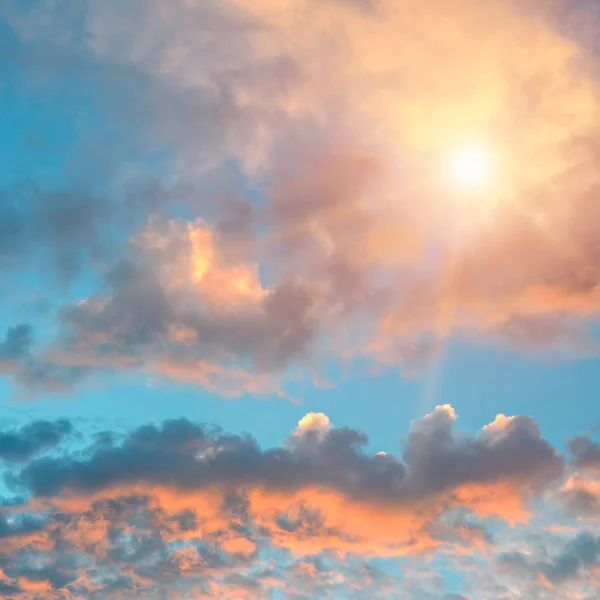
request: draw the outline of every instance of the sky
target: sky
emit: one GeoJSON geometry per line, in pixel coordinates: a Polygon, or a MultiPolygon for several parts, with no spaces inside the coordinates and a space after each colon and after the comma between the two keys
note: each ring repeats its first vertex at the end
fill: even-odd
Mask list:
{"type": "Polygon", "coordinates": [[[15,600],[157,599],[302,600],[596,600],[600,595],[600,135],[600,7],[591,0],[0,0],[0,598],[15,600]]]}

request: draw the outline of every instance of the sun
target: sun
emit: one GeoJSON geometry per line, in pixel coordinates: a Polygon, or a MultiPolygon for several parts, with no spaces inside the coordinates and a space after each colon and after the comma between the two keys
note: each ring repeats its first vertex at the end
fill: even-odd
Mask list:
{"type": "Polygon", "coordinates": [[[459,149],[451,153],[450,158],[450,173],[454,182],[465,188],[475,188],[483,186],[489,181],[491,174],[491,160],[488,152],[482,147],[473,146],[459,149]]]}

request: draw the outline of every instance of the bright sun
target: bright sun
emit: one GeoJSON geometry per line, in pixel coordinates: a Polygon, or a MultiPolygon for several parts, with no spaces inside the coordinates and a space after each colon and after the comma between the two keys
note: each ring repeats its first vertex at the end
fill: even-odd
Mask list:
{"type": "Polygon", "coordinates": [[[490,176],[491,164],[490,158],[485,149],[478,147],[471,147],[455,151],[450,157],[450,169],[452,177],[455,181],[462,186],[471,188],[480,186],[486,183],[490,176]]]}

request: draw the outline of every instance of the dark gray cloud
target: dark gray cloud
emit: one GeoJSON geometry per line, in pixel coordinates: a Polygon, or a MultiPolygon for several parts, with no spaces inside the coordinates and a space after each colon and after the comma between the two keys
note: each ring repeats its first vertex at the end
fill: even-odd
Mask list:
{"type": "Polygon", "coordinates": [[[231,488],[257,487],[291,491],[299,488],[324,487],[337,490],[358,500],[401,503],[445,492],[470,483],[489,483],[507,481],[524,490],[533,491],[557,479],[563,472],[564,460],[540,434],[534,422],[527,418],[514,418],[503,430],[492,435],[484,431],[477,437],[457,436],[453,431],[453,417],[447,408],[438,408],[435,412],[413,423],[402,456],[370,455],[363,450],[368,441],[363,433],[346,428],[323,431],[299,429],[283,447],[262,450],[253,438],[230,435],[218,430],[211,430],[183,419],[166,422],[160,426],[150,425],[134,431],[121,442],[108,443],[91,448],[89,457],[57,456],[31,461],[18,475],[19,482],[34,495],[44,497],[58,496],[67,489],[85,494],[124,485],[141,483],[163,485],[183,490],[206,489],[216,486],[231,488]]]}
{"type": "Polygon", "coordinates": [[[556,556],[550,561],[540,567],[542,572],[547,576],[550,581],[559,582],[577,577],[584,570],[588,570],[600,565],[600,536],[596,536],[588,532],[582,532],[573,539],[568,542],[560,554],[556,556]]]}
{"type": "Polygon", "coordinates": [[[73,431],[73,427],[70,421],[66,420],[56,421],[36,421],[26,424],[19,428],[0,430],[0,459],[9,462],[21,462],[26,461],[43,452],[58,447],[73,431]]]}
{"type": "Polygon", "coordinates": [[[28,515],[22,515],[16,519],[0,514],[0,540],[4,540],[8,538],[29,536],[30,534],[43,531],[45,524],[43,519],[28,515]]]}
{"type": "Polygon", "coordinates": [[[600,469],[600,443],[596,442],[589,436],[578,436],[569,440],[568,444],[568,448],[573,457],[573,461],[576,467],[583,468],[600,469]]]}
{"type": "Polygon", "coordinates": [[[591,573],[600,563],[600,538],[588,531],[582,531],[571,539],[561,544],[561,549],[550,553],[545,547],[536,547],[528,554],[517,551],[501,554],[499,560],[502,565],[511,569],[522,578],[536,580],[540,575],[544,577],[553,585],[564,584],[581,577],[586,573],[591,573]]]}
{"type": "Polygon", "coordinates": [[[541,435],[538,424],[530,417],[518,416],[510,419],[497,421],[491,424],[476,437],[461,437],[454,433],[454,411],[439,406],[434,412],[422,419],[415,421],[407,438],[404,456],[413,473],[413,485],[418,489],[431,490],[476,481],[492,481],[506,478],[524,482],[533,487],[558,477],[563,473],[564,459],[541,435]]]}

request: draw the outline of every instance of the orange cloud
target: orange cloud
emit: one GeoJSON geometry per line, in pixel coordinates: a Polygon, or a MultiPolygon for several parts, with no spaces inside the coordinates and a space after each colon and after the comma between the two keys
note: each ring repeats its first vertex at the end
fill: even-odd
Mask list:
{"type": "MultiPolygon", "coordinates": [[[[167,16],[156,4],[148,5],[146,17],[112,28],[99,25],[114,18],[109,4],[94,6],[92,23],[93,52],[101,58],[139,65],[166,84],[184,88],[188,96],[209,103],[201,118],[218,120],[217,130],[203,140],[200,156],[180,129],[182,161],[205,175],[211,201],[191,205],[189,219],[148,216],[148,225],[135,235],[128,256],[135,274],[111,274],[104,288],[84,302],[61,310],[59,341],[40,359],[48,374],[79,368],[83,379],[89,369],[145,369],[231,395],[281,392],[286,377],[295,367],[314,369],[330,356],[347,359],[364,356],[381,365],[401,365],[409,374],[419,370],[452,334],[509,344],[525,351],[597,352],[597,346],[586,326],[599,315],[600,297],[596,226],[600,216],[596,199],[600,184],[597,148],[599,89],[588,47],[565,29],[566,2],[541,3],[419,0],[352,2],[304,0],[228,0],[210,8],[181,0],[171,3],[167,16]],[[448,160],[469,148],[487,148],[494,161],[493,175],[474,190],[448,178],[448,160]],[[234,203],[220,195],[223,174],[233,158],[247,184],[260,188],[259,199],[239,189],[234,203]],[[209,35],[211,51],[207,53],[198,38],[198,24],[214,23],[228,35],[209,35]],[[160,23],[162,43],[149,41],[160,23]]],[[[10,364],[10,373],[27,381],[27,366],[10,364]]]]}
{"type": "MultiPolygon", "coordinates": [[[[457,414],[451,405],[443,405],[411,423],[399,455],[369,452],[366,435],[348,428],[335,428],[323,413],[308,413],[277,448],[262,450],[251,436],[238,436],[181,419],[140,427],[126,434],[73,449],[67,446],[30,458],[11,473],[10,480],[28,499],[25,503],[4,505],[0,520],[0,551],[5,558],[0,583],[20,600],[34,600],[38,587],[47,593],[96,594],[115,587],[115,599],[163,585],[176,586],[172,596],[235,594],[264,597],[266,587],[272,584],[288,594],[300,589],[317,595],[330,586],[344,588],[362,572],[358,586],[369,584],[390,594],[389,580],[373,571],[362,571],[356,561],[380,557],[410,565],[449,560],[456,569],[498,563],[481,589],[486,590],[506,576],[523,580],[528,587],[539,585],[541,575],[562,592],[581,584],[581,577],[594,574],[596,545],[593,496],[598,495],[585,471],[565,470],[565,460],[542,436],[536,423],[528,417],[500,415],[474,435],[456,430],[457,414]],[[329,571],[322,561],[347,564],[348,573],[329,571]],[[551,551],[526,547],[548,537],[551,551]]],[[[572,450],[589,448],[578,440],[572,450]]],[[[407,576],[402,585],[414,587],[407,576]]]]}
{"type": "Polygon", "coordinates": [[[240,533],[249,523],[275,544],[303,555],[326,547],[343,553],[356,551],[387,556],[431,551],[444,542],[432,536],[432,524],[458,508],[483,517],[498,516],[512,523],[528,521],[530,501],[563,475],[564,460],[541,435],[533,419],[500,415],[475,437],[455,434],[456,413],[450,405],[444,405],[412,423],[401,456],[364,453],[367,437],[348,428],[336,429],[323,413],[308,413],[280,448],[262,451],[252,439],[211,432],[186,420],[166,421],[161,427],[147,426],[131,433],[121,444],[91,450],[85,461],[70,457],[43,460],[26,465],[18,479],[31,493],[31,509],[44,513],[58,508],[90,514],[61,526],[61,537],[78,548],[86,548],[100,556],[105,555],[108,518],[97,510],[110,498],[121,498],[126,510],[128,498],[139,498],[154,512],[153,523],[160,523],[164,539],[211,539],[229,553],[247,554],[255,547],[255,536],[240,533]],[[194,515],[194,523],[182,530],[174,516],[190,510],[194,515]]]}

